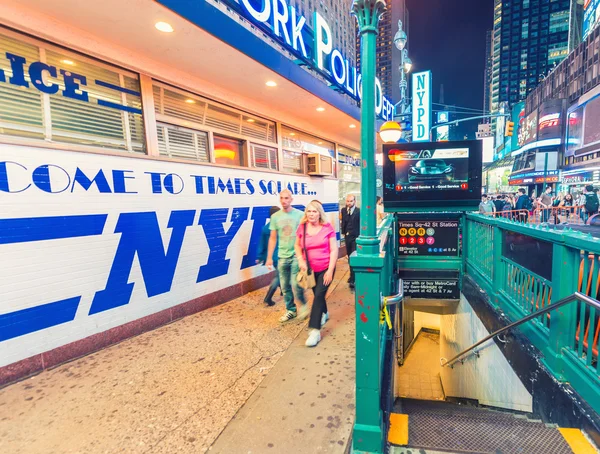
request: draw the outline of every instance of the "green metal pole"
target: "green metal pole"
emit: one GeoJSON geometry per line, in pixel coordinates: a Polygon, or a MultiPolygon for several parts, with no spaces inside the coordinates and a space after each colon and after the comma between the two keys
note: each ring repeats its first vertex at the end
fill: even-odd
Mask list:
{"type": "Polygon", "coordinates": [[[376,227],[376,169],[375,164],[376,130],[375,114],[376,90],[375,83],[376,61],[376,45],[379,18],[384,11],[386,4],[384,0],[354,0],[352,10],[357,19],[361,36],[361,64],[362,86],[361,117],[361,155],[362,159],[361,178],[361,232],[357,242],[357,250],[350,258],[350,264],[355,271],[356,289],[356,416],[353,434],[353,453],[383,453],[385,433],[384,435],[381,405],[381,372],[382,355],[380,337],[379,313],[381,306],[381,276],[385,259],[385,253],[380,254],[376,227]]]}

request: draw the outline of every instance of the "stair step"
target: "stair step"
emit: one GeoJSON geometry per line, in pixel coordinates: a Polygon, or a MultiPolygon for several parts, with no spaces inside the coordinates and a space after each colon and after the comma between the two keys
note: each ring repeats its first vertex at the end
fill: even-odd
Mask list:
{"type": "Polygon", "coordinates": [[[491,454],[501,453],[506,454],[542,453],[547,454],[569,454],[573,452],[561,434],[557,429],[547,427],[541,422],[534,422],[510,413],[444,402],[437,402],[403,399],[401,403],[402,413],[408,414],[408,442],[404,452],[408,453],[411,447],[415,454],[422,448],[426,452],[439,452],[491,454]]]}

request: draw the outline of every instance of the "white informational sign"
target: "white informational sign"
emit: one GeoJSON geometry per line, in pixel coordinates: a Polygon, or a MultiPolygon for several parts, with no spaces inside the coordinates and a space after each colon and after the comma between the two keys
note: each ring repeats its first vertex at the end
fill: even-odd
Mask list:
{"type": "MultiPolygon", "coordinates": [[[[444,126],[437,127],[437,142],[445,141],[449,141],[449,126],[448,125],[444,126]]],[[[447,111],[437,112],[437,124],[446,123],[449,121],[449,112],[447,111]]]]}
{"type": "Polygon", "coordinates": [[[338,230],[338,180],[262,172],[250,169],[170,162],[145,158],[72,152],[3,144],[0,148],[0,199],[4,202],[0,222],[0,275],[3,283],[0,290],[0,368],[213,293],[218,301],[220,291],[267,273],[267,268],[256,264],[258,245],[272,205],[279,205],[279,192],[285,188],[293,192],[293,205],[301,209],[314,198],[321,201],[331,223],[338,230]]]}
{"type": "Polygon", "coordinates": [[[413,112],[412,116],[413,124],[413,142],[426,142],[430,141],[431,118],[432,107],[431,109],[431,71],[416,73],[412,75],[412,94],[413,112]]]}
{"type": "Polygon", "coordinates": [[[489,163],[493,161],[494,153],[494,137],[484,137],[478,140],[482,140],[483,150],[483,154],[482,163],[489,163]]]}

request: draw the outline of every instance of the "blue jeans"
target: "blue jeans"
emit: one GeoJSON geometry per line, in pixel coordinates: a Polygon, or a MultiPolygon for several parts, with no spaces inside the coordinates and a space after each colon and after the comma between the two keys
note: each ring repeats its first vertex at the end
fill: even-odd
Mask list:
{"type": "Polygon", "coordinates": [[[306,300],[304,294],[304,290],[297,285],[296,277],[299,271],[299,267],[296,257],[290,258],[279,258],[278,269],[280,281],[280,286],[283,292],[286,309],[293,312],[298,312],[294,300],[294,295],[302,305],[306,305],[306,300]],[[292,286],[294,290],[292,292],[292,286]]]}

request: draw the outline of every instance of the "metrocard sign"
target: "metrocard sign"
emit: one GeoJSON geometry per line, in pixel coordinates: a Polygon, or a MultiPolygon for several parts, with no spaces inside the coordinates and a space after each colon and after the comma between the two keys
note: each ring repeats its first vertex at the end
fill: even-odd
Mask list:
{"type": "MultiPolygon", "coordinates": [[[[252,21],[266,26],[272,34],[295,54],[299,56],[322,74],[333,84],[358,101],[362,100],[362,78],[356,67],[352,66],[339,50],[333,47],[333,34],[327,22],[317,11],[313,12],[314,31],[310,32],[306,24],[306,18],[297,12],[294,6],[288,5],[286,0],[239,0],[245,15],[252,21]]],[[[383,95],[380,81],[376,78],[376,114],[386,121],[393,118],[394,106],[392,102],[383,95]]]]}

